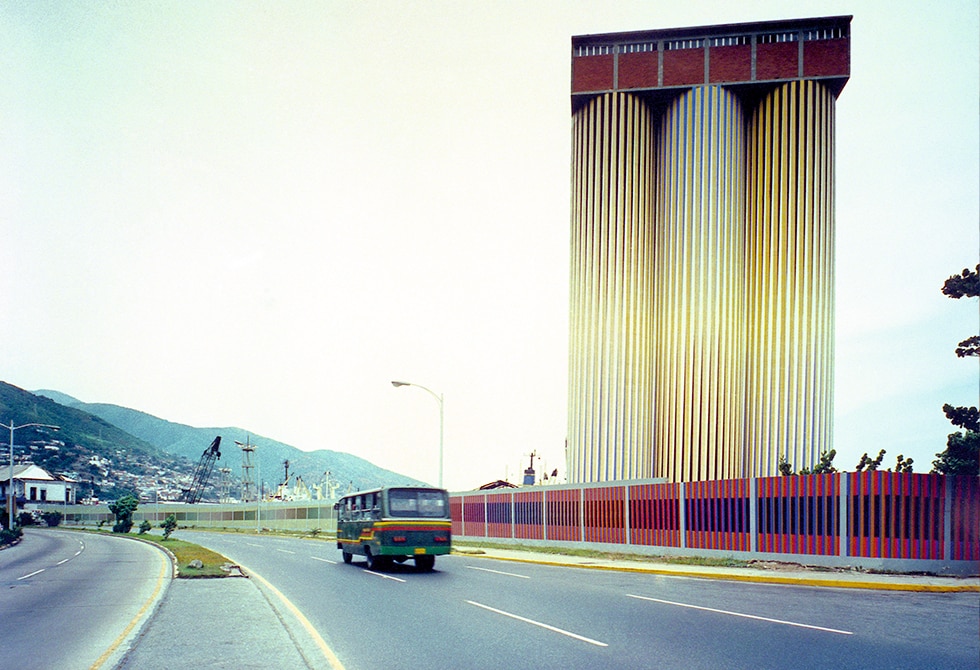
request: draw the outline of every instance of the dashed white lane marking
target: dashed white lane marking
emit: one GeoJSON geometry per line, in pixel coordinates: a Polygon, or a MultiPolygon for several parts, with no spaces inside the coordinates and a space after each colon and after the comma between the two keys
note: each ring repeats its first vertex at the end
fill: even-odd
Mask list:
{"type": "Polygon", "coordinates": [[[472,566],[466,566],[467,568],[491,573],[519,578],[530,579],[530,576],[513,573],[484,568],[472,566]]]}
{"type": "Polygon", "coordinates": [[[331,564],[335,565],[338,563],[335,561],[314,556],[310,556],[311,559],[331,564]]]}
{"type": "Polygon", "coordinates": [[[853,632],[794,622],[759,616],[694,605],[665,600],[649,597],[627,594],[627,597],[688,608],[724,614],[739,617],[804,628],[823,631],[837,634],[852,635],[853,632]]]}
{"type": "Polygon", "coordinates": [[[608,644],[589,638],[543,623],[511,613],[488,606],[468,599],[466,602],[477,607],[548,630],[601,647],[607,647],[608,644]]]}
{"type": "Polygon", "coordinates": [[[23,576],[17,578],[17,581],[27,579],[40,573],[44,572],[45,569],[40,569],[33,572],[23,576]]]}
{"type": "Polygon", "coordinates": [[[282,549],[278,549],[278,548],[275,550],[281,553],[291,554],[295,554],[296,552],[288,550],[282,549]]]}

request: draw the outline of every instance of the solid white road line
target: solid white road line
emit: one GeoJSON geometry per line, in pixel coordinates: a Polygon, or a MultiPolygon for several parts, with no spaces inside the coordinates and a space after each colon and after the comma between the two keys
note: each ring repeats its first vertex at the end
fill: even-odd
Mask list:
{"type": "Polygon", "coordinates": [[[665,600],[649,597],[627,594],[627,597],[694,609],[724,614],[774,623],[846,635],[852,635],[853,632],[800,623],[753,615],[728,611],[682,603],[665,600]]]}
{"type": "Polygon", "coordinates": [[[602,647],[607,647],[608,644],[595,640],[546,624],[498,609],[470,600],[466,600],[465,602],[483,609],[539,627],[591,644],[602,647]]]}
{"type": "Polygon", "coordinates": [[[466,566],[467,568],[496,574],[520,578],[529,579],[529,576],[495,570],[491,569],[472,566],[466,566]]]}
{"type": "Polygon", "coordinates": [[[402,583],[406,583],[406,580],[395,577],[381,573],[365,569],[364,572],[370,574],[378,576],[387,579],[397,581],[402,583]]]}

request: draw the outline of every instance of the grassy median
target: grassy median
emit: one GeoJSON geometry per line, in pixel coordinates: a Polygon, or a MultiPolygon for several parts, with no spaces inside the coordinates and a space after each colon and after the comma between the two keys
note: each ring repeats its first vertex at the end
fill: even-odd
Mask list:
{"type": "Polygon", "coordinates": [[[69,529],[112,536],[133,538],[158,545],[170,551],[175,558],[178,569],[178,577],[187,579],[202,578],[216,578],[229,576],[228,566],[235,565],[223,555],[196,544],[171,537],[165,540],[162,536],[145,533],[140,534],[134,533],[120,534],[101,529],[69,528],[69,529]],[[189,565],[196,560],[200,561],[203,566],[198,568],[189,565]]]}
{"type": "Polygon", "coordinates": [[[225,577],[230,574],[226,567],[234,564],[228,559],[222,555],[196,544],[173,538],[165,539],[147,533],[136,537],[142,540],[156,544],[167,549],[175,556],[179,571],[178,578],[208,578],[225,577]],[[195,560],[200,561],[203,566],[199,568],[190,566],[195,560]]]}

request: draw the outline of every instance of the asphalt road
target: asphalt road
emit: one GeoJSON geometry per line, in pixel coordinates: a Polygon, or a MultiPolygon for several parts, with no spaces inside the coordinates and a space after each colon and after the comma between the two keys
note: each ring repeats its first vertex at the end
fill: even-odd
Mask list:
{"type": "Polygon", "coordinates": [[[143,543],[125,539],[55,530],[26,528],[22,542],[0,552],[0,650],[11,663],[10,667],[39,668],[88,668],[111,667],[125,636],[134,633],[152,605],[153,598],[170,580],[170,563],[162,552],[143,543]]]}
{"type": "Polygon", "coordinates": [[[349,670],[375,667],[398,668],[665,668],[708,669],[733,668],[976,669],[980,664],[980,600],[975,593],[937,594],[783,586],[534,565],[456,555],[439,557],[432,573],[417,572],[410,562],[384,573],[369,572],[363,562],[343,565],[339,551],[329,542],[283,538],[185,532],[184,538],[212,548],[268,580],[304,614],[349,670]]]}

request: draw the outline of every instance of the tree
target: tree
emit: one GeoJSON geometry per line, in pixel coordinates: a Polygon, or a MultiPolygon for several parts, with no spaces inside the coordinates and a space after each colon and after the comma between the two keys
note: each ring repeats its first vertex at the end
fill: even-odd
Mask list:
{"type": "Polygon", "coordinates": [[[778,469],[781,475],[788,476],[793,474],[792,470],[792,466],[787,460],[784,456],[780,456],[778,464],[778,469]]]}
{"type": "Polygon", "coordinates": [[[864,453],[855,468],[855,472],[870,471],[876,471],[882,463],[886,451],[883,448],[878,454],[877,458],[873,459],[870,458],[867,453],[864,453]]]}
{"type": "Polygon", "coordinates": [[[113,533],[128,533],[131,531],[133,524],[132,516],[138,506],[138,501],[133,495],[126,495],[115,502],[109,505],[109,509],[115,516],[116,522],[113,528],[113,533]]]}
{"type": "MultiPolygon", "coordinates": [[[[954,407],[945,403],[943,410],[946,416],[954,426],[962,428],[963,432],[958,431],[948,435],[946,449],[942,452],[936,454],[932,472],[949,475],[962,474],[976,476],[980,473],[980,411],[975,407],[954,407]]],[[[942,290],[943,294],[954,299],[980,297],[980,263],[973,272],[965,268],[959,275],[952,275],[944,283],[942,290]]],[[[972,336],[958,343],[955,353],[959,357],[980,357],[980,336],[972,336]]]]}
{"type": "MultiPolygon", "coordinates": [[[[832,449],[828,452],[821,452],[820,461],[812,470],[807,467],[802,468],[797,474],[802,475],[835,473],[839,471],[833,466],[833,461],[836,455],[836,450],[832,449]]],[[[778,469],[781,475],[786,476],[793,475],[793,466],[788,461],[785,456],[780,456],[778,463],[778,469]]]]}
{"type": "Polygon", "coordinates": [[[913,471],[912,466],[913,462],[912,458],[905,459],[902,454],[899,454],[897,458],[897,464],[896,462],[895,472],[902,473],[912,473],[913,471]]]}
{"type": "Polygon", "coordinates": [[[171,514],[166,517],[165,521],[160,523],[160,527],[164,529],[164,540],[169,539],[170,535],[176,530],[178,526],[175,514],[171,514]]]}
{"type": "Polygon", "coordinates": [[[805,468],[799,472],[801,474],[826,474],[833,473],[838,471],[833,464],[833,461],[836,455],[836,449],[832,449],[828,452],[826,451],[821,453],[820,460],[818,464],[811,470],[805,468]]]}

